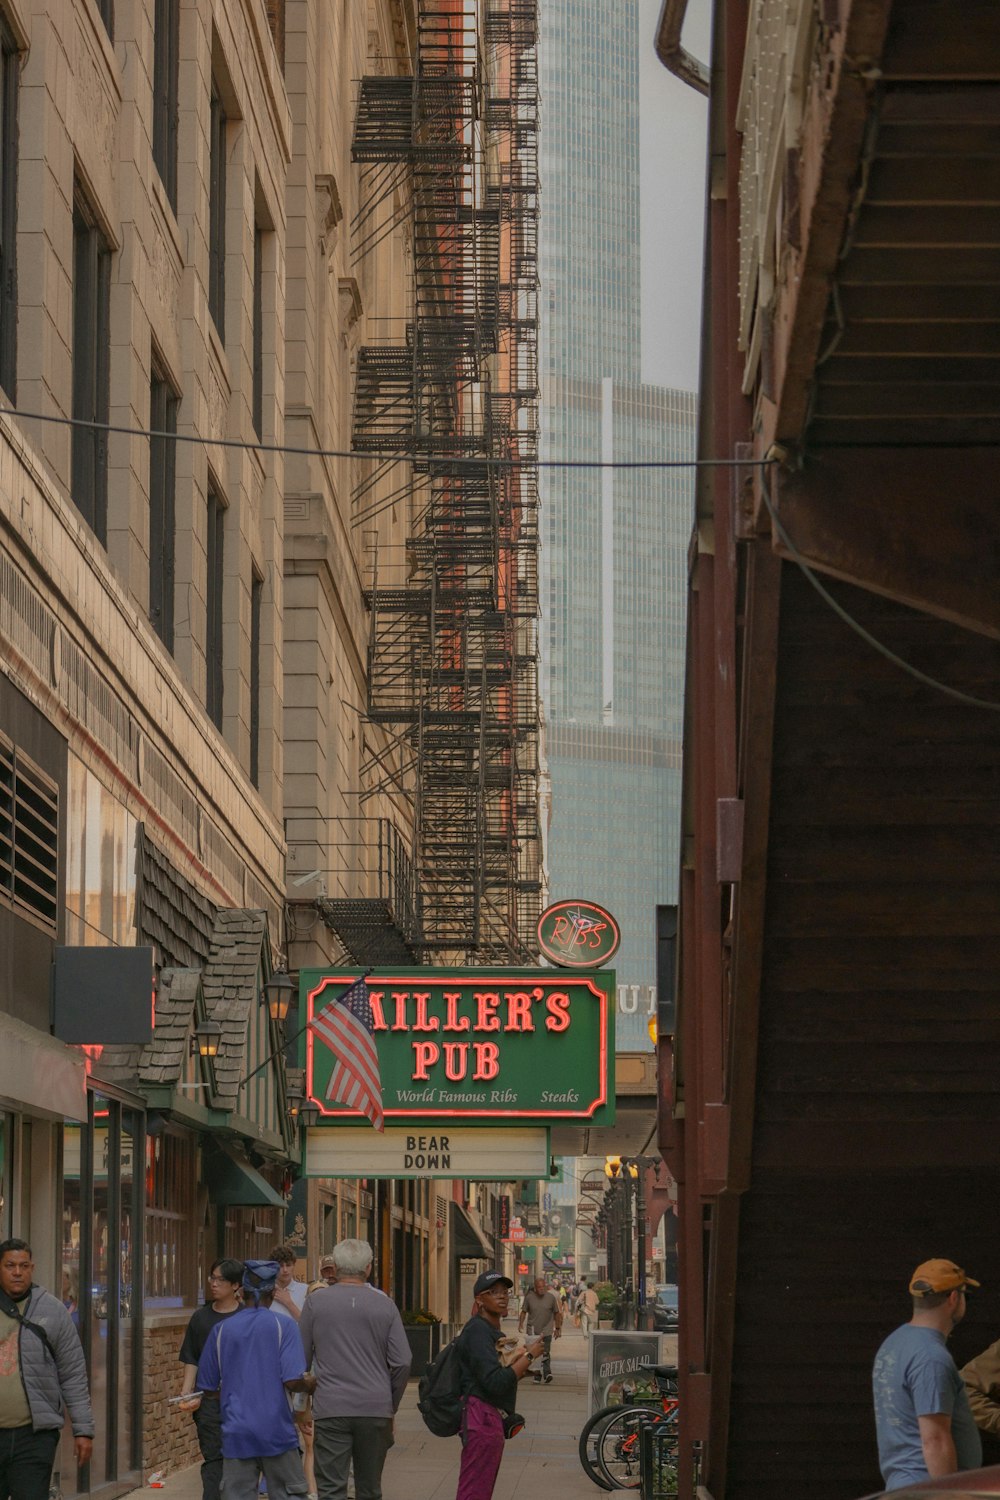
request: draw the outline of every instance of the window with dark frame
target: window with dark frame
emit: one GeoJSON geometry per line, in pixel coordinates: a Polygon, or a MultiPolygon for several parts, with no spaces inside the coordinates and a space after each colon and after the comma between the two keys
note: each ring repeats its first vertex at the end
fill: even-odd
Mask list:
{"type": "Polygon", "coordinates": [[[253,785],[259,788],[260,780],[261,656],[261,612],[263,593],[263,578],[253,569],[251,582],[250,701],[250,778],[253,785]]]}
{"type": "Polygon", "coordinates": [[[155,0],[153,74],[153,158],[171,206],[176,214],[177,206],[178,123],[179,119],[178,85],[179,69],[179,0],[155,0]]]}
{"type": "Polygon", "coordinates": [[[213,77],[211,92],[210,123],[209,283],[208,290],[209,309],[221,340],[225,343],[224,315],[225,301],[225,263],[226,241],[225,227],[226,205],[226,116],[217,84],[213,77]]]}
{"type": "Polygon", "coordinates": [[[16,398],[16,359],[17,303],[16,247],[18,158],[18,100],[20,69],[20,57],[12,32],[0,13],[0,385],[13,403],[16,398]]]}
{"type": "Polygon", "coordinates": [[[208,495],[207,520],[206,657],[206,708],[209,716],[217,728],[221,729],[223,720],[223,610],[225,506],[217,490],[210,484],[208,495]]]}
{"type": "Polygon", "coordinates": [[[263,437],[263,281],[264,231],[259,225],[255,225],[254,242],[253,280],[252,417],[254,429],[259,439],[263,437]]]}
{"type": "Polygon", "coordinates": [[[71,451],[71,499],[103,545],[107,536],[107,495],[109,391],[110,300],[111,252],[79,186],[75,193],[73,222],[74,240],[73,281],[73,351],[72,416],[78,424],[72,428],[71,451]]]}
{"type": "Polygon", "coordinates": [[[168,651],[174,649],[174,594],[176,538],[175,496],[177,415],[179,400],[169,383],[162,377],[154,362],[150,385],[150,429],[152,434],[167,434],[150,438],[149,514],[149,618],[152,626],[168,651]]]}
{"type": "Polygon", "coordinates": [[[58,787],[4,737],[0,735],[0,899],[55,934],[58,917],[58,787]]]}

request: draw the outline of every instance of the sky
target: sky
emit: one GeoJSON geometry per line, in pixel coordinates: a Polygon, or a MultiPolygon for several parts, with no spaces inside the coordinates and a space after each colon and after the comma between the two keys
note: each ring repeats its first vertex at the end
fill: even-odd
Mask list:
{"type": "MultiPolygon", "coordinates": [[[[707,99],[669,74],[656,57],[653,44],[662,0],[640,0],[640,159],[642,248],[643,378],[650,383],[690,390],[697,390],[699,352],[702,257],[705,204],[707,99]]],[[[710,0],[689,0],[682,41],[686,49],[706,65],[709,60],[710,0]]]]}

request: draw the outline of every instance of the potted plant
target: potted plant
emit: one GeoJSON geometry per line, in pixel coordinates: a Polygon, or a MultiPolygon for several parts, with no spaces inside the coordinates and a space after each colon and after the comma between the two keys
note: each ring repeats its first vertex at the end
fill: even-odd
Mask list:
{"type": "Polygon", "coordinates": [[[437,1354],[440,1348],[441,1318],[426,1308],[404,1309],[400,1315],[411,1350],[411,1377],[418,1378],[424,1373],[427,1365],[437,1354]]]}
{"type": "Polygon", "coordinates": [[[618,1311],[619,1301],[617,1290],[611,1281],[603,1281],[595,1284],[594,1289],[598,1299],[598,1326],[604,1328],[610,1328],[614,1326],[614,1321],[618,1311]]]}

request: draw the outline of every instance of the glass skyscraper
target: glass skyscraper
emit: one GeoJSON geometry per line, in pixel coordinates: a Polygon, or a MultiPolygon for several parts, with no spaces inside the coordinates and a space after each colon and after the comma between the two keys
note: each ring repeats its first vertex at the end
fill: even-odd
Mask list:
{"type": "MultiPolygon", "coordinates": [[[[542,679],[552,814],[547,848],[550,899],[588,898],[605,904],[620,921],[618,1049],[649,1049],[647,1026],[655,976],[655,905],[676,900],[677,885],[687,547],[692,523],[693,479],[691,469],[542,469],[542,679]]],[[[695,395],[641,382],[638,0],[542,0],[540,41],[542,214],[539,253],[542,294],[541,345],[541,458],[638,461],[691,458],[695,450],[695,395]]]]}

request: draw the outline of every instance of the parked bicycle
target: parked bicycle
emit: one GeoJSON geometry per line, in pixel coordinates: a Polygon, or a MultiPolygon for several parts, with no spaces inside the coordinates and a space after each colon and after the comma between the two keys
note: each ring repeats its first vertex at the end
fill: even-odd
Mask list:
{"type": "Polygon", "coordinates": [[[677,1494],[676,1472],[677,1430],[679,1407],[676,1366],[640,1364],[638,1369],[655,1377],[657,1396],[642,1399],[626,1386],[621,1404],[605,1406],[593,1415],[584,1426],[579,1439],[580,1461],[589,1478],[604,1490],[639,1488],[641,1480],[640,1448],[642,1427],[648,1423],[665,1429],[657,1434],[657,1470],[656,1495],[665,1497],[677,1494]]]}

